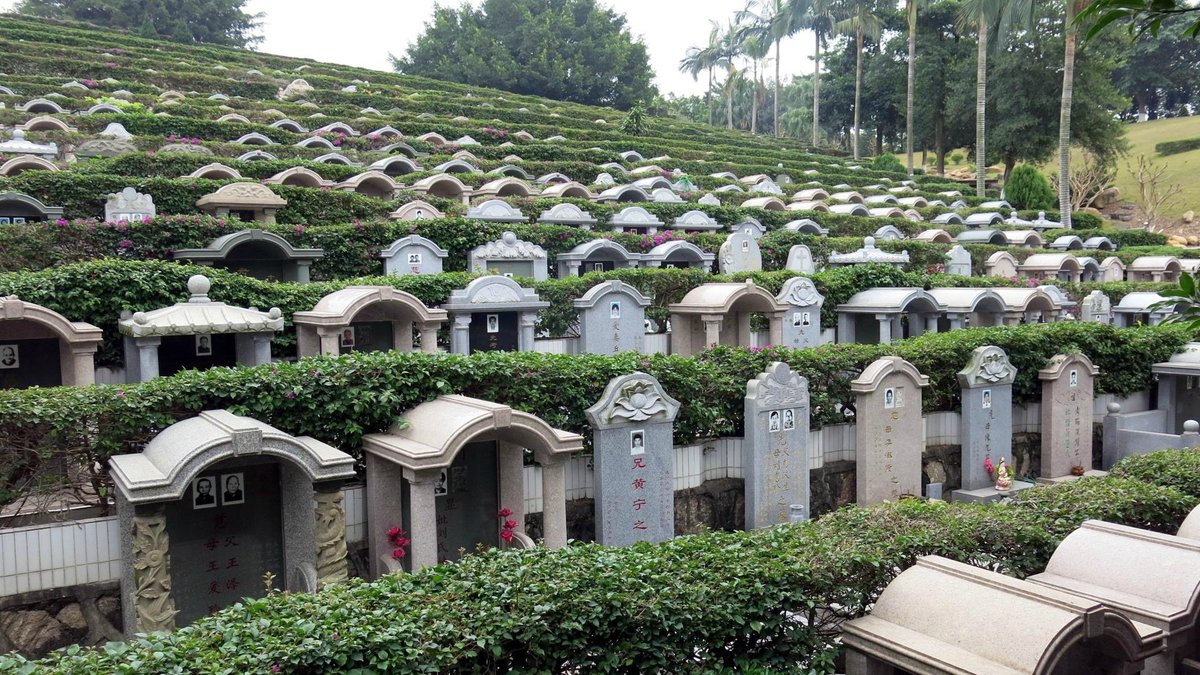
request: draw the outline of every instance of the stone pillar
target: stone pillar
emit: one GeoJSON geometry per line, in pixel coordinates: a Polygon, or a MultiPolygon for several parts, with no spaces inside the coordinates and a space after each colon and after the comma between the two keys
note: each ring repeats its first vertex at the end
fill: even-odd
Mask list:
{"type": "Polygon", "coordinates": [[[1003,458],[1012,466],[1012,384],[1017,372],[1002,349],[992,346],[983,346],[975,349],[967,366],[958,373],[962,404],[960,433],[962,453],[962,490],[975,490],[994,486],[995,478],[984,468],[987,458],[997,467],[1003,458]]]}
{"type": "Polygon", "coordinates": [[[344,582],[348,577],[346,537],[346,518],[343,503],[344,495],[339,482],[315,484],[315,534],[317,585],[318,590],[329,584],[344,582]]]}
{"type": "Polygon", "coordinates": [[[785,310],[771,314],[769,321],[769,343],[772,345],[780,345],[784,344],[783,329],[783,323],[788,314],[785,310]]]}
{"type": "Polygon", "coordinates": [[[320,349],[319,354],[324,355],[338,355],[340,352],[340,340],[342,332],[347,326],[335,326],[331,327],[319,327],[317,330],[319,338],[320,349]]]}
{"type": "Polygon", "coordinates": [[[421,345],[421,351],[427,354],[437,354],[437,337],[440,326],[440,322],[428,322],[420,325],[421,345]]]}
{"type": "Polygon", "coordinates": [[[1024,318],[1023,314],[1019,312],[1006,312],[1004,316],[1003,322],[1005,326],[1017,326],[1021,324],[1024,318]]]}
{"type": "Polygon", "coordinates": [[[500,440],[497,444],[497,455],[499,479],[499,492],[498,496],[500,508],[508,508],[514,513],[510,518],[518,522],[517,531],[525,533],[524,470],[524,449],[518,445],[500,440]]]}
{"type": "Polygon", "coordinates": [[[95,384],[95,364],[94,357],[98,347],[94,344],[85,346],[70,346],[71,371],[63,373],[63,384],[73,386],[83,386],[95,384]]]}
{"type": "Polygon", "coordinates": [[[895,675],[895,669],[891,666],[875,659],[868,655],[853,649],[848,649],[846,653],[846,675],[895,675]]]}
{"type": "Polygon", "coordinates": [[[837,343],[841,344],[852,343],[856,341],[856,322],[858,315],[846,312],[838,312],[838,323],[835,338],[837,343]]]}
{"type": "Polygon", "coordinates": [[[693,349],[693,354],[716,345],[720,344],[720,333],[724,317],[720,315],[701,315],[701,321],[703,322],[705,339],[705,344],[700,350],[693,349]]]}
{"type": "Polygon", "coordinates": [[[933,333],[938,333],[938,323],[939,317],[935,314],[924,316],[924,332],[933,333]]]}
{"type": "Polygon", "coordinates": [[[809,422],[809,396],[807,380],[791,371],[786,364],[777,362],[770,365],[765,372],[748,382],[744,401],[745,421],[745,437],[742,448],[745,477],[745,510],[746,528],[751,529],[790,522],[792,506],[800,506],[806,520],[809,513],[809,465],[808,458],[809,422]]]}
{"type": "Polygon", "coordinates": [[[879,324],[879,344],[889,344],[892,340],[892,316],[888,314],[876,314],[875,317],[879,324]]]}
{"type": "Polygon", "coordinates": [[[855,409],[857,504],[864,505],[893,500],[905,495],[920,496],[922,487],[922,455],[924,448],[924,431],[922,413],[922,388],[928,386],[929,380],[910,363],[897,356],[885,356],[870,364],[851,384],[851,390],[856,394],[855,409]]]}
{"type": "Polygon", "coordinates": [[[132,594],[135,626],[126,625],[127,634],[158,631],[170,631],[174,629],[176,611],[173,597],[170,569],[169,541],[164,507],[159,505],[151,509],[145,509],[133,517],[131,522],[133,533],[132,558],[126,562],[132,568],[133,588],[123,589],[125,594],[132,594]]]}
{"type": "Polygon", "coordinates": [[[1058,355],[1051,358],[1049,364],[1038,373],[1042,384],[1041,415],[1042,464],[1041,479],[1054,479],[1069,476],[1077,466],[1089,471],[1092,467],[1093,409],[1094,376],[1100,372],[1084,354],[1058,355]]]}
{"type": "Polygon", "coordinates": [[[579,271],[583,261],[571,260],[569,261],[559,261],[558,264],[563,266],[563,270],[559,278],[566,278],[580,276],[579,271]]]}
{"type": "Polygon", "coordinates": [[[274,335],[273,331],[268,333],[258,333],[252,334],[253,352],[253,363],[250,365],[260,365],[272,363],[271,350],[271,345],[274,335]]]}
{"type": "Polygon", "coordinates": [[[566,463],[564,458],[542,463],[543,535],[543,544],[549,548],[560,548],[566,546],[567,542],[566,504],[565,491],[566,480],[565,473],[566,463]]]}
{"type": "Polygon", "coordinates": [[[312,260],[300,260],[296,262],[296,282],[302,284],[310,283],[312,260]]]}
{"type": "Polygon", "coordinates": [[[608,383],[600,400],[585,412],[593,431],[595,532],[597,543],[624,547],[639,541],[663,541],[674,537],[673,426],[681,404],[669,397],[655,378],[645,373],[636,372],[613,379],[608,383]]]}
{"type": "Polygon", "coordinates": [[[949,323],[949,329],[950,331],[961,329],[964,327],[964,314],[953,313],[951,314],[947,314],[947,318],[949,323]]]}
{"type": "Polygon", "coordinates": [[[472,314],[453,314],[452,319],[451,344],[451,353],[458,354],[470,354],[470,342],[469,329],[472,318],[472,314]]]}
{"type": "Polygon", "coordinates": [[[535,333],[537,315],[537,311],[521,311],[519,317],[518,351],[529,352],[534,351],[535,333]]]}
{"type": "Polygon", "coordinates": [[[391,558],[392,547],[385,534],[391,526],[402,526],[403,518],[402,486],[404,471],[400,465],[382,458],[374,453],[366,452],[365,457],[367,479],[366,486],[367,535],[370,579],[374,579],[388,573],[402,570],[401,562],[391,558]]]}
{"type": "Polygon", "coordinates": [[[139,381],[144,382],[151,380],[159,375],[159,367],[158,350],[161,343],[161,337],[141,337],[135,339],[137,349],[139,381]]]}
{"type": "Polygon", "coordinates": [[[410,319],[392,320],[393,343],[392,347],[394,351],[409,352],[414,351],[413,336],[414,323],[410,319]]]}
{"type": "Polygon", "coordinates": [[[425,567],[436,565],[438,560],[435,487],[440,475],[440,469],[410,470],[405,468],[404,475],[409,484],[409,502],[411,542],[410,551],[411,571],[415,572],[425,567]]]}

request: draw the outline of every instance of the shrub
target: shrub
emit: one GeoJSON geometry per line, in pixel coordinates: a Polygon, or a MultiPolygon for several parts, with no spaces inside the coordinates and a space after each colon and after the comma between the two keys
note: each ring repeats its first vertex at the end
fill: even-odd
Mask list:
{"type": "Polygon", "coordinates": [[[1162,156],[1166,156],[1188,152],[1194,150],[1200,149],[1200,138],[1188,139],[1164,142],[1156,144],[1155,151],[1162,156]]]}
{"type": "Polygon", "coordinates": [[[872,169],[879,171],[896,172],[906,172],[908,168],[893,154],[889,153],[885,153],[874,158],[872,165],[872,169]]]}
{"type": "Polygon", "coordinates": [[[1124,458],[1113,467],[1110,473],[1113,477],[1129,478],[1162,486],[1175,488],[1189,495],[1200,497],[1200,450],[1168,450],[1142,455],[1136,455],[1124,458]]]}
{"type": "Polygon", "coordinates": [[[960,152],[952,152],[949,157],[949,162],[956,165],[962,162],[965,156],[960,152]]]}
{"type": "Polygon", "coordinates": [[[1005,197],[1017,210],[1034,209],[1049,209],[1056,205],[1056,195],[1047,178],[1039,172],[1037,168],[1029,164],[1022,164],[1014,168],[1005,186],[1005,197]]]}
{"type": "Polygon", "coordinates": [[[864,614],[890,581],[920,556],[935,554],[1021,577],[1041,571],[1058,543],[1088,516],[1159,531],[1173,531],[1198,500],[1175,489],[1128,479],[1096,478],[1027,490],[1012,504],[984,506],[911,500],[868,507],[848,507],[814,521],[746,532],[713,532],[620,549],[580,543],[557,550],[486,551],[418,572],[331,586],[316,594],[282,593],[241,602],[171,633],[156,633],[95,649],[68,648],[37,662],[0,655],[0,672],[13,673],[284,672],[303,675],[330,672],[674,672],[834,672],[839,622],[864,614]]]}

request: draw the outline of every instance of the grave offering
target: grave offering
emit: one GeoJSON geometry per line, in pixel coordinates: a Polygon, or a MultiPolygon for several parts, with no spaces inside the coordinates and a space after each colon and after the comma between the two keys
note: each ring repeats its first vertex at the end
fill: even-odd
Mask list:
{"type": "Polygon", "coordinates": [[[443,271],[444,261],[448,256],[448,251],[429,239],[416,235],[409,235],[393,242],[379,254],[384,261],[385,275],[408,275],[439,274],[443,271]]]}
{"type": "Polygon", "coordinates": [[[747,391],[745,399],[745,435],[744,446],[746,528],[750,529],[807,519],[809,514],[809,396],[807,379],[794,373],[785,363],[774,362],[766,371],[747,383],[747,391]]]}
{"type": "Polygon", "coordinates": [[[1080,476],[1092,467],[1094,378],[1100,372],[1084,354],[1060,354],[1051,358],[1047,366],[1038,372],[1042,385],[1041,414],[1042,454],[1041,481],[1055,481],[1080,476]]]}
{"type": "Polygon", "coordinates": [[[572,301],[580,316],[580,353],[610,354],[628,351],[643,352],[645,309],[651,303],[636,288],[617,280],[611,280],[593,287],[580,298],[572,301]]]}
{"type": "Polygon", "coordinates": [[[666,393],[657,379],[644,373],[637,372],[610,380],[599,402],[585,412],[593,431],[596,535],[597,543],[613,546],[626,546],[639,541],[660,542],[674,537],[673,424],[681,405],[666,393]]]}
{"type": "Polygon", "coordinates": [[[355,476],[353,457],[308,436],[295,438],[257,420],[214,409],[164,428],[140,453],[114,456],[110,460],[118,515],[121,521],[122,605],[126,634],[175,629],[247,597],[265,596],[264,575],[273,575],[275,589],[308,592],[347,579],[343,482],[355,476]]]}
{"type": "Polygon", "coordinates": [[[924,426],[922,416],[922,388],[929,386],[929,378],[921,374],[912,364],[897,356],[885,356],[870,364],[850,385],[855,395],[857,504],[864,505],[896,500],[903,496],[920,496],[922,484],[922,454],[924,447],[924,426]]]}
{"type": "Polygon", "coordinates": [[[975,348],[968,364],[958,373],[962,404],[960,431],[962,451],[962,488],[953,494],[954,501],[990,501],[1000,498],[1000,493],[1032,487],[1030,483],[1013,483],[1007,461],[1012,455],[1012,387],[1017,371],[1003,350],[993,345],[975,348]]]}

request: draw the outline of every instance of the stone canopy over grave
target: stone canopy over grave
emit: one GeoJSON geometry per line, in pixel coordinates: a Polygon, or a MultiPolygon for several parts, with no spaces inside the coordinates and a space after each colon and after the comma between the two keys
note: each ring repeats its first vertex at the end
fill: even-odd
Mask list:
{"type": "Polygon", "coordinates": [[[281,236],[261,229],[247,229],[217,237],[207,247],[200,249],[180,249],[174,252],[174,259],[231,270],[259,279],[301,283],[308,283],[310,279],[310,268],[314,260],[322,258],[326,254],[320,249],[297,249],[281,236]]]}
{"type": "Polygon", "coordinates": [[[477,206],[468,209],[466,218],[488,222],[507,223],[524,223],[529,220],[521,211],[502,199],[492,199],[483,202],[477,206]]]}
{"type": "Polygon", "coordinates": [[[540,246],[518,239],[515,233],[508,231],[503,233],[501,238],[475,248],[470,253],[470,271],[478,273],[495,273],[506,276],[530,277],[537,281],[547,280],[548,276],[548,261],[546,251],[540,246]]]}
{"type": "Polygon", "coordinates": [[[302,357],[320,354],[336,355],[357,351],[415,351],[414,330],[420,333],[420,350],[431,355],[437,351],[437,332],[447,318],[446,310],[427,308],[417,297],[389,286],[350,286],[326,295],[309,311],[295,313],[292,318],[297,330],[298,355],[302,357]]]}
{"type": "Polygon", "coordinates": [[[921,496],[922,480],[922,453],[924,449],[924,428],[922,416],[922,388],[929,386],[929,378],[921,373],[909,362],[897,356],[885,356],[868,365],[851,384],[851,391],[855,393],[856,475],[856,504],[863,505],[896,500],[905,495],[921,496]]]}
{"type": "Polygon", "coordinates": [[[342,484],[355,476],[353,457],[309,437],[294,438],[262,422],[214,409],[164,428],[140,453],[114,456],[110,460],[122,537],[122,606],[127,634],[174,629],[244,598],[264,596],[263,575],[272,572],[283,590],[311,592],[348,578],[342,484]]]}
{"type": "Polygon", "coordinates": [[[828,256],[827,263],[830,268],[836,267],[872,263],[889,264],[900,266],[908,264],[910,260],[907,251],[897,254],[889,253],[876,248],[874,237],[865,237],[863,248],[853,253],[840,254],[835,251],[828,256]]]}
{"type": "Polygon", "coordinates": [[[982,346],[973,350],[970,361],[958,374],[959,383],[962,388],[962,405],[960,429],[962,452],[962,491],[954,493],[955,500],[983,500],[983,495],[959,495],[963,491],[985,491],[996,486],[995,475],[987,469],[988,464],[998,469],[1002,459],[1013,467],[1012,444],[1012,385],[1017,373],[1004,350],[994,346],[982,346]]]}
{"type": "Polygon", "coordinates": [[[807,379],[795,373],[784,363],[774,362],[767,370],[748,382],[744,401],[745,421],[744,447],[746,527],[751,529],[804,519],[809,516],[809,395],[807,379]]]}
{"type": "Polygon", "coordinates": [[[575,246],[571,251],[559,254],[556,258],[557,273],[559,278],[578,276],[591,272],[598,272],[637,267],[641,257],[639,254],[631,253],[618,243],[607,239],[595,239],[575,246]]]}
{"type": "Polygon", "coordinates": [[[156,209],[151,195],[137,192],[134,188],[128,187],[117,193],[110,194],[105,205],[105,221],[110,222],[139,222],[152,219],[156,216],[156,209]]]}
{"type": "Polygon", "coordinates": [[[873,288],[857,293],[837,308],[838,318],[837,342],[842,343],[868,343],[889,344],[892,340],[918,336],[926,331],[936,332],[938,321],[942,308],[937,299],[928,292],[918,288],[873,288]]]}
{"type": "Polygon", "coordinates": [[[63,208],[46,205],[38,199],[22,193],[7,191],[9,192],[0,192],[0,225],[47,221],[60,219],[63,215],[63,208]]]}
{"type": "Polygon", "coordinates": [[[585,412],[593,431],[593,445],[596,541],[603,545],[624,546],[640,541],[660,542],[674,537],[673,425],[681,404],[668,395],[656,378],[640,371],[610,380],[600,400],[585,412]]]}
{"type": "Polygon", "coordinates": [[[25,130],[14,128],[11,139],[0,142],[0,155],[10,157],[16,155],[32,155],[50,159],[57,158],[58,148],[55,143],[38,144],[25,139],[25,130]]]}
{"type": "Polygon", "coordinates": [[[278,307],[265,312],[229,306],[209,299],[210,280],[202,275],[195,275],[188,279],[189,301],[147,312],[138,312],[122,317],[117,326],[123,337],[126,375],[127,382],[147,381],[161,375],[169,375],[184,369],[205,369],[217,366],[258,365],[271,363],[271,342],[276,332],[284,329],[284,320],[278,307]]]}
{"type": "Polygon", "coordinates": [[[967,673],[1050,675],[1087,675],[1141,672],[1144,660],[1162,648],[1163,631],[1135,622],[1098,602],[936,556],[926,556],[892,580],[876,601],[869,614],[843,624],[841,638],[847,649],[845,675],[891,675],[899,671],[927,675],[959,675],[967,673]]]}
{"type": "Polygon", "coordinates": [[[390,214],[389,219],[394,221],[403,222],[443,218],[444,216],[442,212],[427,202],[420,200],[416,200],[404,204],[390,214]]]}
{"type": "Polygon", "coordinates": [[[723,226],[716,220],[703,211],[697,210],[691,210],[679,216],[673,220],[671,227],[674,229],[694,232],[715,231],[723,229],[723,226]]]}
{"type": "Polygon", "coordinates": [[[719,265],[721,274],[732,274],[742,272],[751,272],[762,271],[762,255],[756,237],[739,230],[728,236],[720,248],[719,255],[719,265]]]}
{"type": "Polygon", "coordinates": [[[287,205],[287,200],[277,195],[264,185],[258,183],[238,182],[224,185],[214,192],[203,196],[196,203],[197,208],[211,215],[224,218],[235,218],[247,222],[255,222],[268,225],[274,225],[277,211],[287,205]]]}
{"type": "Polygon", "coordinates": [[[392,525],[411,532],[411,550],[402,562],[412,572],[445,560],[456,560],[460,548],[473,552],[477,545],[498,546],[502,521],[496,514],[507,508],[516,533],[525,539],[524,451],[529,450],[541,468],[544,544],[552,549],[567,545],[565,486],[565,460],[583,449],[583,437],[554,428],[536,416],[499,404],[456,395],[444,396],[422,404],[402,415],[401,421],[386,433],[368,434],[362,439],[366,457],[368,522],[374,524],[368,536],[371,578],[404,568],[392,555],[393,547],[385,534],[392,525]]]}
{"type": "Polygon", "coordinates": [[[631,206],[623,209],[611,217],[609,223],[613,232],[622,232],[629,231],[653,234],[665,223],[642,207],[631,206]]]}
{"type": "Polygon", "coordinates": [[[597,223],[597,219],[576,205],[569,202],[562,202],[541,213],[538,219],[539,223],[577,226],[588,230],[597,223]]]}
{"type": "Polygon", "coordinates": [[[1041,477],[1044,481],[1071,476],[1092,468],[1093,440],[1093,404],[1094,378],[1100,371],[1084,354],[1060,354],[1051,358],[1047,366],[1039,371],[1039,379],[1042,383],[1041,414],[1042,465],[1041,477]]]}
{"type": "Polygon", "coordinates": [[[379,254],[384,261],[384,269],[386,275],[406,275],[439,274],[443,271],[444,261],[448,256],[448,251],[429,239],[413,234],[396,240],[379,254]]]}
{"type": "Polygon", "coordinates": [[[22,301],[16,296],[0,297],[0,389],[34,386],[79,386],[95,384],[94,357],[102,340],[101,328],[82,322],[73,322],[46,307],[22,301]]]}
{"type": "Polygon", "coordinates": [[[780,344],[796,349],[803,349],[817,346],[821,340],[821,314],[824,298],[817,290],[811,279],[804,277],[794,277],[785,282],[776,300],[789,309],[781,325],[782,340],[780,344]]]}
{"type": "Polygon", "coordinates": [[[669,305],[672,327],[672,353],[683,356],[692,356],[714,345],[751,346],[751,318],[754,313],[764,315],[769,322],[770,344],[780,344],[782,340],[782,322],[789,308],[748,279],[745,283],[705,283],[689,291],[680,302],[669,305]]]}
{"type": "Polygon", "coordinates": [[[537,313],[550,306],[549,302],[540,300],[536,292],[520,286],[511,278],[493,275],[474,279],[463,289],[453,291],[448,301],[442,305],[452,320],[451,353],[466,354],[478,351],[533,351],[537,313]]]}
{"type": "Polygon", "coordinates": [[[632,286],[617,280],[612,280],[594,286],[580,298],[572,301],[579,315],[580,353],[610,354],[628,351],[642,352],[644,344],[645,309],[651,302],[632,286]]]}
{"type": "Polygon", "coordinates": [[[643,267],[668,268],[690,268],[711,269],[715,255],[704,251],[691,242],[680,240],[673,240],[656,246],[646,253],[640,255],[643,267]]]}

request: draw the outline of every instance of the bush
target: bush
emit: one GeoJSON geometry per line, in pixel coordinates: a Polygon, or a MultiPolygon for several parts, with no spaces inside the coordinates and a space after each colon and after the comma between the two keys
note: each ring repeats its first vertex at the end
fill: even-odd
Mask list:
{"type": "Polygon", "coordinates": [[[965,156],[960,152],[952,152],[949,157],[949,162],[956,165],[962,162],[965,156]]]}
{"type": "Polygon", "coordinates": [[[889,153],[885,153],[874,158],[872,165],[872,169],[879,171],[907,173],[907,167],[893,154],[889,153]]]}
{"type": "Polygon", "coordinates": [[[1038,209],[1050,209],[1056,205],[1056,195],[1047,178],[1039,172],[1037,168],[1029,164],[1022,164],[1014,168],[1005,186],[1004,196],[1017,210],[1038,209]]]}
{"type": "Polygon", "coordinates": [[[1155,151],[1162,156],[1166,156],[1188,152],[1194,150],[1200,149],[1200,138],[1188,139],[1164,142],[1156,144],[1155,151]]]}
{"type": "Polygon", "coordinates": [[[1134,479],[1162,486],[1175,488],[1189,495],[1200,497],[1200,450],[1168,450],[1142,455],[1130,456],[1117,463],[1110,472],[1111,476],[1134,479]]]}
{"type": "Polygon", "coordinates": [[[1097,478],[1027,490],[1012,504],[986,506],[913,500],[867,507],[848,507],[814,521],[746,532],[713,532],[620,549],[580,543],[558,550],[486,551],[416,573],[387,576],[375,582],[349,581],[314,594],[278,592],[266,598],[246,600],[171,633],[157,633],[91,650],[69,648],[34,663],[17,656],[0,656],[0,671],[13,673],[284,672],[303,675],[330,672],[674,672],[834,672],[839,622],[864,614],[887,584],[920,556],[935,554],[1021,577],[1041,571],[1059,542],[1089,517],[1166,532],[1174,531],[1198,500],[1174,489],[1128,479],[1097,478]]]}

